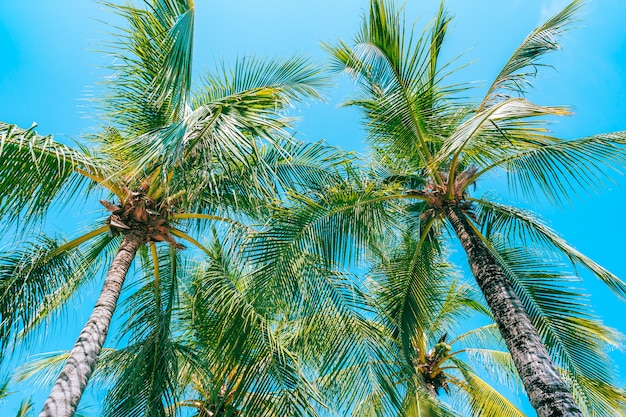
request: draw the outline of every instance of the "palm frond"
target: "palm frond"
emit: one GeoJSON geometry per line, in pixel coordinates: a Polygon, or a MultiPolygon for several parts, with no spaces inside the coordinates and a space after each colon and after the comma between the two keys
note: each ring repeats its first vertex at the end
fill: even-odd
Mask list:
{"type": "Polygon", "coordinates": [[[294,329],[290,323],[289,316],[275,316],[278,306],[249,288],[250,273],[238,263],[243,260],[231,258],[231,252],[215,240],[211,248],[209,259],[195,277],[192,286],[191,334],[207,356],[210,366],[213,386],[205,387],[208,392],[226,402],[228,392],[228,403],[248,415],[307,415],[312,411],[310,401],[315,401],[315,390],[304,376],[300,361],[293,350],[292,342],[294,329]],[[223,395],[219,393],[224,385],[227,392],[223,395]]]}
{"type": "Polygon", "coordinates": [[[517,239],[528,247],[533,247],[537,246],[546,248],[548,251],[560,253],[571,261],[574,266],[580,265],[587,269],[596,277],[605,283],[611,290],[615,294],[622,299],[626,299],[626,283],[616,276],[574,248],[555,232],[541,221],[533,214],[526,210],[506,205],[485,199],[471,199],[479,204],[480,209],[478,215],[479,224],[482,224],[487,235],[497,234],[501,236],[509,236],[514,243],[517,239]]]}
{"type": "Polygon", "coordinates": [[[15,417],[27,417],[32,415],[31,413],[33,410],[34,406],[34,402],[30,399],[23,399],[20,404],[16,414],[15,417]]]}
{"type": "Polygon", "coordinates": [[[279,115],[281,111],[301,100],[309,98],[322,99],[319,90],[327,85],[328,81],[319,68],[303,56],[295,56],[282,60],[275,60],[263,59],[252,56],[247,56],[237,60],[232,67],[222,63],[221,70],[216,73],[206,73],[200,88],[191,101],[193,108],[199,108],[211,103],[228,103],[236,106],[239,111],[261,112],[265,110],[268,114],[279,115]],[[237,104],[237,99],[245,101],[237,104]],[[249,101],[246,106],[245,99],[249,101]]]}
{"type": "Polygon", "coordinates": [[[56,256],[66,251],[72,251],[77,252],[71,255],[75,261],[73,274],[62,277],[64,283],[52,293],[47,294],[31,317],[31,321],[24,326],[16,337],[21,340],[28,340],[29,335],[41,324],[50,320],[54,314],[61,314],[72,296],[78,292],[80,288],[88,283],[96,277],[106,263],[107,259],[112,259],[112,252],[118,249],[122,237],[113,237],[108,234],[108,226],[105,226],[74,240],[68,242],[57,248],[50,256],[56,256]],[[76,248],[86,242],[87,236],[90,242],[78,252],[76,248]]]}
{"type": "Polygon", "coordinates": [[[166,245],[157,250],[155,245],[155,256],[142,249],[140,254],[143,276],[139,282],[140,288],[125,301],[125,306],[129,311],[124,326],[124,332],[129,338],[129,345],[121,350],[130,355],[130,360],[123,364],[123,368],[113,386],[108,392],[104,408],[104,415],[113,417],[142,415],[154,417],[166,415],[166,408],[177,401],[178,351],[172,335],[172,312],[177,302],[178,282],[180,278],[178,269],[179,263],[173,247],[166,245]]]}
{"type": "Polygon", "coordinates": [[[192,4],[187,0],[169,0],[149,1],[145,0],[145,8],[139,8],[129,5],[105,4],[127,21],[129,27],[125,29],[118,29],[118,41],[106,46],[115,59],[110,68],[113,73],[105,82],[109,92],[101,102],[105,114],[115,125],[119,126],[124,136],[135,137],[180,120],[184,113],[191,87],[191,78],[194,12],[192,4]]]}
{"type": "MultiPolygon", "coordinates": [[[[446,283],[453,279],[455,272],[442,255],[437,246],[427,239],[421,243],[418,235],[417,239],[413,238],[405,239],[399,250],[387,261],[375,267],[371,274],[377,303],[389,322],[387,327],[394,329],[393,334],[401,341],[405,356],[409,362],[414,355],[415,344],[424,352],[428,343],[427,336],[440,312],[446,315],[441,309],[446,300],[448,287],[446,283]]],[[[445,320],[441,315],[438,324],[443,324],[445,320]]],[[[437,331],[446,332],[444,328],[438,328],[437,331]]]]}
{"type": "MultiPolygon", "coordinates": [[[[542,106],[534,104],[524,99],[512,98],[501,102],[473,116],[457,127],[453,134],[446,139],[441,148],[435,156],[436,164],[429,169],[440,169],[441,165],[451,159],[450,178],[454,177],[457,162],[462,152],[480,152],[485,147],[482,139],[491,137],[481,134],[486,131],[492,130],[496,124],[504,122],[519,121],[540,116],[555,115],[564,115],[569,113],[563,108],[542,106]]],[[[534,121],[540,127],[544,122],[534,121]]],[[[531,127],[526,124],[525,129],[531,127]]]]}
{"type": "MultiPolygon", "coordinates": [[[[475,175],[473,181],[493,169],[502,169],[507,173],[509,185],[513,192],[518,191],[530,198],[535,198],[537,188],[554,203],[570,200],[580,190],[594,196],[605,180],[610,180],[611,172],[620,172],[626,161],[626,154],[623,149],[626,144],[626,132],[615,132],[570,140],[564,140],[531,134],[516,141],[516,146],[510,147],[505,144],[490,155],[480,155],[482,168],[475,175]]],[[[506,134],[508,140],[515,140],[512,135],[506,134]]]]}
{"type": "MultiPolygon", "coordinates": [[[[579,279],[561,273],[558,265],[526,249],[502,248],[495,246],[505,272],[524,306],[556,365],[561,368],[570,382],[573,395],[581,407],[591,410],[600,409],[610,409],[615,402],[616,397],[597,395],[591,382],[587,387],[578,384],[577,380],[594,382],[614,388],[613,380],[615,371],[606,353],[606,346],[618,346],[622,336],[615,331],[603,325],[594,315],[590,308],[588,300],[573,284],[579,279]],[[587,393],[584,388],[592,388],[587,393]]],[[[608,389],[605,394],[612,390],[608,389]]]]}
{"type": "MultiPolygon", "coordinates": [[[[445,296],[436,312],[436,315],[431,319],[429,333],[433,339],[432,342],[439,338],[439,334],[452,331],[457,328],[459,322],[470,317],[475,313],[491,318],[491,313],[479,300],[478,295],[474,289],[467,284],[456,281],[457,271],[448,266],[447,276],[445,281],[447,285],[445,296]],[[451,277],[454,281],[450,282],[451,277]]],[[[476,332],[473,336],[477,336],[476,332]]]]}
{"type": "Polygon", "coordinates": [[[430,161],[430,155],[438,146],[439,138],[444,136],[452,123],[441,122],[445,120],[458,120],[464,113],[452,97],[464,87],[446,87],[441,85],[444,75],[440,71],[448,65],[438,66],[438,58],[450,19],[442,5],[433,24],[418,38],[406,33],[404,13],[396,10],[391,1],[371,1],[369,14],[365,16],[362,28],[351,47],[346,42],[340,42],[336,45],[323,45],[333,57],[334,69],[345,71],[358,81],[362,96],[347,103],[362,108],[368,125],[368,136],[371,143],[396,157],[423,166],[425,161],[430,161]]]}
{"type": "Polygon", "coordinates": [[[26,130],[13,125],[0,122],[0,216],[8,223],[20,220],[22,227],[34,220],[41,219],[53,202],[58,201],[66,203],[72,199],[90,179],[106,186],[109,170],[104,162],[90,156],[85,149],[75,149],[54,140],[52,136],[41,136],[34,131],[34,126],[26,130]]]}
{"type": "Polygon", "coordinates": [[[523,417],[526,415],[489,384],[473,372],[459,360],[452,358],[453,361],[463,377],[463,380],[457,381],[456,385],[464,391],[468,400],[465,407],[470,415],[477,417],[489,416],[496,417],[523,417]]]}
{"type": "Polygon", "coordinates": [[[507,387],[514,392],[519,392],[522,387],[522,383],[518,375],[510,353],[507,351],[503,341],[498,344],[492,344],[493,348],[489,348],[486,346],[477,345],[463,349],[468,359],[468,363],[472,365],[472,372],[484,375],[488,375],[491,380],[497,382],[502,386],[507,387]]]}
{"type": "Polygon", "coordinates": [[[7,345],[16,340],[17,333],[26,329],[30,329],[44,318],[38,316],[44,311],[51,312],[53,305],[56,307],[67,299],[68,289],[75,287],[81,283],[93,259],[86,259],[84,254],[77,248],[61,252],[57,251],[64,243],[48,236],[42,235],[34,242],[26,244],[22,247],[14,248],[8,253],[1,257],[0,268],[0,344],[4,349],[7,345]],[[51,304],[51,299],[59,302],[51,304]]]}
{"type": "Polygon", "coordinates": [[[374,183],[352,184],[349,180],[327,185],[321,192],[307,194],[293,193],[289,195],[288,207],[276,208],[264,231],[258,233],[253,238],[250,251],[252,259],[261,262],[264,258],[267,268],[287,268],[293,260],[297,260],[302,254],[309,253],[334,263],[341,264],[345,261],[356,262],[362,257],[365,249],[372,246],[375,240],[380,238],[381,232],[386,226],[391,224],[391,215],[387,208],[393,205],[394,189],[379,189],[374,183]]]}
{"type": "Polygon", "coordinates": [[[571,26],[575,21],[575,17],[582,5],[584,0],[574,0],[558,13],[533,31],[525,38],[509,59],[489,88],[480,106],[479,111],[491,106],[500,100],[509,98],[510,93],[523,94],[531,83],[530,78],[536,76],[538,66],[541,66],[540,60],[547,53],[560,49],[559,39],[571,26]]]}

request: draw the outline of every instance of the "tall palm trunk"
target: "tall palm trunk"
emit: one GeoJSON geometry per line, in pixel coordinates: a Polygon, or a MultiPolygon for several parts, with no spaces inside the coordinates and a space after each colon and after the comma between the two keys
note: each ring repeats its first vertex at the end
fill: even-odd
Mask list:
{"type": "Polygon", "coordinates": [[[566,385],[558,372],[519,298],[514,291],[505,274],[496,259],[482,240],[461,209],[456,206],[449,206],[444,213],[452,225],[466,253],[471,270],[484,296],[510,352],[517,370],[521,378],[531,403],[539,417],[556,417],[563,416],[574,417],[583,416],[566,385]]]}
{"type": "Polygon", "coordinates": [[[43,407],[39,417],[71,417],[75,414],[77,406],[93,371],[108,332],[112,316],[115,310],[127,272],[139,247],[144,243],[145,239],[141,234],[132,232],[125,235],[120,247],[111,264],[101,293],[90,317],[81,332],[60,375],[43,407]]]}

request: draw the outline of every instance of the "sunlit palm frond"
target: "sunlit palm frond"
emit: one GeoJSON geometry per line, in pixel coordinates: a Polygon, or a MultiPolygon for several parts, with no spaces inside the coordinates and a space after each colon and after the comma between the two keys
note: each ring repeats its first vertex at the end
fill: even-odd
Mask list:
{"type": "MultiPolygon", "coordinates": [[[[267,268],[275,268],[279,270],[304,254],[309,253],[337,264],[347,262],[353,264],[362,258],[366,249],[373,246],[375,241],[381,237],[381,232],[391,225],[394,189],[379,189],[374,183],[351,184],[349,180],[329,184],[325,189],[315,193],[289,193],[288,207],[276,208],[264,231],[255,235],[250,250],[252,259],[267,264],[267,268]]],[[[403,215],[398,211],[397,216],[403,215]]]]}
{"type": "Polygon", "coordinates": [[[457,336],[450,342],[451,344],[455,343],[464,348],[466,347],[479,346],[502,346],[504,342],[495,323],[491,323],[471,329],[457,336]]]}
{"type": "MultiPolygon", "coordinates": [[[[108,260],[112,259],[112,252],[116,251],[119,246],[121,238],[108,235],[108,226],[104,226],[60,246],[53,254],[53,256],[70,250],[73,260],[73,274],[63,276],[64,284],[51,293],[47,294],[31,317],[30,321],[23,327],[18,335],[19,340],[28,339],[31,332],[44,322],[48,322],[54,315],[64,313],[68,301],[85,285],[95,279],[102,270],[103,266],[108,265],[108,260]],[[80,246],[80,252],[76,249],[80,246]]],[[[67,273],[62,270],[61,274],[67,273]]]]}
{"type": "MultiPolygon", "coordinates": [[[[539,190],[555,203],[568,202],[581,191],[595,196],[598,189],[603,187],[603,182],[611,179],[611,173],[620,172],[626,161],[622,147],[626,144],[626,132],[615,132],[570,140],[561,140],[549,137],[528,135],[528,139],[524,141],[517,141],[515,146],[504,145],[490,157],[485,158],[485,163],[475,175],[475,179],[494,169],[503,169],[508,177],[509,185],[513,192],[519,191],[528,198],[536,198],[536,190],[539,190]]],[[[509,140],[516,140],[504,133],[509,140]]]]}
{"type": "Polygon", "coordinates": [[[104,84],[109,88],[101,103],[107,117],[128,136],[133,137],[160,128],[180,119],[183,115],[191,89],[191,72],[192,62],[194,9],[188,0],[169,0],[149,1],[145,0],[145,9],[127,5],[106,4],[129,23],[128,29],[118,29],[118,41],[106,46],[112,53],[114,60],[110,67],[113,73],[104,84]]]}
{"type": "Polygon", "coordinates": [[[464,393],[467,399],[466,402],[460,401],[460,407],[466,409],[470,415],[478,417],[488,416],[497,417],[523,417],[526,415],[505,397],[475,373],[468,366],[458,359],[452,358],[452,360],[461,374],[463,378],[458,380],[456,384],[464,393]]]}
{"type": "Polygon", "coordinates": [[[177,171],[178,181],[187,177],[194,178],[195,170],[199,170],[201,175],[206,174],[205,186],[210,186],[216,178],[242,165],[246,167],[257,160],[261,139],[272,143],[282,138],[289,138],[287,131],[292,121],[285,115],[285,109],[294,102],[310,97],[319,98],[318,88],[325,83],[319,71],[304,58],[296,57],[282,61],[243,59],[232,68],[224,67],[219,75],[208,74],[202,87],[184,117],[146,132],[140,136],[132,138],[117,147],[120,152],[130,155],[139,155],[133,165],[139,169],[151,171],[152,167],[160,166],[162,175],[166,176],[171,170],[184,164],[184,169],[177,171]]]}
{"type": "Polygon", "coordinates": [[[31,329],[45,318],[38,316],[45,312],[49,314],[66,301],[70,294],[69,290],[81,284],[85,277],[85,273],[95,261],[95,257],[87,258],[79,248],[75,247],[70,250],[59,251],[62,241],[43,235],[35,241],[16,248],[4,254],[0,263],[0,344],[4,348],[16,339],[18,332],[31,329]]]}
{"type": "Polygon", "coordinates": [[[41,219],[54,201],[66,203],[82,191],[82,187],[90,180],[98,182],[105,186],[109,185],[107,181],[110,164],[93,157],[80,147],[72,148],[57,141],[51,136],[41,136],[34,131],[34,127],[25,130],[13,125],[0,122],[0,215],[6,223],[16,222],[19,217],[21,227],[24,227],[33,220],[41,219]]]}
{"type": "MultiPolygon", "coordinates": [[[[450,282],[458,273],[451,265],[446,264],[447,269],[446,280],[441,280],[448,285],[444,295],[445,295],[439,307],[436,311],[436,315],[431,319],[429,333],[431,338],[430,342],[434,344],[441,334],[458,329],[458,324],[464,320],[471,317],[474,312],[490,318],[491,313],[478,299],[476,292],[472,287],[465,283],[454,281],[450,282]]],[[[487,331],[480,335],[487,337],[487,331]]],[[[474,337],[478,336],[479,332],[475,332],[474,337]]],[[[466,332],[465,337],[470,337],[466,332]]],[[[457,340],[462,337],[458,335],[457,340]]]]}
{"type": "Polygon", "coordinates": [[[16,414],[15,413],[15,417],[26,417],[30,416],[33,410],[34,404],[34,402],[30,399],[23,399],[20,404],[16,414]]]}
{"type": "MultiPolygon", "coordinates": [[[[380,264],[372,271],[371,278],[374,282],[376,301],[385,320],[397,338],[401,341],[405,357],[410,361],[416,344],[419,349],[425,350],[428,343],[427,337],[433,323],[446,299],[447,283],[454,279],[455,271],[442,258],[438,247],[427,239],[421,243],[418,235],[416,239],[405,239],[397,253],[391,255],[389,260],[380,264]]],[[[436,330],[445,333],[445,329],[441,328],[436,330]]]]}
{"type": "MultiPolygon", "coordinates": [[[[285,142],[279,142],[271,146],[264,146],[260,151],[260,169],[265,169],[271,177],[273,183],[263,184],[283,194],[288,190],[319,190],[331,183],[336,183],[347,176],[352,164],[356,162],[356,157],[351,153],[327,144],[323,141],[311,143],[293,139],[285,142]]],[[[256,177],[261,178],[258,173],[256,177]]]]}
{"type": "Polygon", "coordinates": [[[585,415],[596,416],[617,416],[621,417],[626,416],[626,399],[624,389],[597,379],[588,378],[582,375],[564,370],[561,371],[565,380],[571,388],[574,397],[585,415]]]}
{"type": "Polygon", "coordinates": [[[280,307],[251,288],[249,271],[242,267],[242,259],[232,258],[230,251],[216,240],[211,247],[210,257],[196,275],[192,287],[190,337],[194,338],[198,347],[207,355],[212,386],[204,387],[211,395],[248,415],[309,415],[315,396],[315,390],[304,376],[300,361],[293,350],[294,327],[289,316],[279,314],[280,307]]]}
{"type": "Polygon", "coordinates": [[[309,98],[322,99],[319,90],[327,85],[328,81],[319,68],[303,56],[294,56],[290,58],[281,60],[273,60],[258,58],[251,55],[238,59],[232,67],[222,62],[220,71],[205,74],[199,89],[191,101],[193,108],[198,108],[211,103],[221,103],[233,105],[240,111],[266,111],[270,114],[279,115],[281,111],[301,100],[309,98]]]}
{"type": "MultiPolygon", "coordinates": [[[[497,248],[504,269],[537,330],[553,360],[565,373],[567,379],[572,382],[571,389],[581,408],[594,409],[610,409],[617,399],[615,395],[618,391],[613,388],[613,398],[598,394],[591,383],[586,387],[576,381],[579,377],[581,381],[593,381],[597,384],[604,384],[608,387],[614,387],[614,369],[605,350],[607,345],[618,346],[622,336],[615,331],[603,325],[590,309],[588,298],[574,284],[578,279],[562,273],[559,266],[526,249],[509,248],[497,248]],[[591,387],[590,391],[584,390],[591,387]]],[[[610,388],[604,394],[610,393],[610,388]]]]}
{"type": "Polygon", "coordinates": [[[562,10],[529,34],[511,56],[488,90],[479,108],[481,110],[509,97],[511,93],[523,94],[530,84],[530,78],[536,76],[538,66],[544,65],[540,61],[543,56],[551,51],[560,49],[559,39],[566,30],[570,29],[576,19],[576,15],[583,4],[583,0],[574,0],[562,10]]]}
{"type": "Polygon", "coordinates": [[[417,392],[412,390],[405,396],[402,409],[402,415],[420,417],[459,417],[462,415],[451,406],[437,398],[432,397],[427,391],[423,389],[417,392]]]}
{"type": "MultiPolygon", "coordinates": [[[[440,169],[443,164],[450,161],[450,178],[454,178],[458,162],[462,152],[469,153],[479,153],[484,150],[485,144],[481,139],[492,137],[481,134],[486,131],[493,130],[498,123],[516,121],[521,121],[525,119],[551,115],[563,115],[568,114],[565,108],[541,106],[534,104],[524,99],[512,98],[501,102],[473,116],[457,127],[453,134],[446,138],[441,148],[435,156],[436,165],[429,168],[434,169],[440,169]]],[[[536,120],[532,122],[541,127],[546,122],[536,120]]],[[[529,129],[533,127],[525,123],[524,128],[529,129]]],[[[506,143],[506,136],[502,141],[506,143]]]]}
{"type": "Polygon", "coordinates": [[[418,38],[406,33],[404,14],[396,10],[391,1],[371,1],[369,14],[365,16],[362,29],[356,37],[353,48],[344,42],[325,46],[333,59],[334,69],[346,72],[358,81],[363,96],[347,103],[362,108],[368,124],[368,136],[374,146],[383,148],[397,158],[409,160],[418,165],[423,165],[438,146],[438,141],[463,114],[458,104],[451,99],[462,86],[445,87],[441,85],[445,74],[440,73],[447,65],[439,66],[438,61],[441,46],[446,34],[450,18],[442,5],[432,25],[418,38]],[[450,123],[444,123],[447,118],[450,123]]]}
{"type": "Polygon", "coordinates": [[[514,392],[518,392],[522,390],[522,384],[519,378],[512,358],[510,354],[506,349],[504,342],[500,337],[499,343],[494,343],[494,341],[486,345],[474,344],[473,347],[466,347],[463,351],[467,357],[466,363],[471,366],[472,372],[487,376],[493,381],[503,387],[505,387],[514,392]]]}

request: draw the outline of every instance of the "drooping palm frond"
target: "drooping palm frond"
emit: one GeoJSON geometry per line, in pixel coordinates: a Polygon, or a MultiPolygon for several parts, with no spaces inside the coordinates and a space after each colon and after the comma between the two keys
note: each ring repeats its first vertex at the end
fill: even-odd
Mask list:
{"type": "MultiPolygon", "coordinates": [[[[376,301],[381,311],[382,318],[392,330],[392,334],[401,341],[405,356],[409,361],[413,356],[416,343],[424,353],[428,344],[427,336],[438,313],[442,313],[441,306],[445,303],[447,287],[446,283],[454,279],[455,271],[442,257],[438,247],[428,240],[422,242],[418,236],[414,238],[406,237],[398,253],[392,254],[390,259],[375,267],[370,276],[376,296],[376,301]]],[[[439,328],[435,330],[445,333],[445,329],[439,328]]]]}
{"type": "Polygon", "coordinates": [[[610,410],[623,413],[625,405],[613,381],[615,370],[605,350],[607,345],[617,346],[620,342],[621,335],[601,323],[591,310],[588,299],[575,284],[579,279],[560,272],[562,267],[529,250],[509,246],[505,248],[494,245],[507,275],[556,365],[561,369],[580,408],[588,414],[610,410]]]}
{"type": "Polygon", "coordinates": [[[559,39],[571,26],[576,20],[576,15],[583,4],[583,0],[574,0],[558,13],[530,33],[515,51],[492,83],[479,107],[479,111],[491,106],[501,100],[509,98],[511,93],[523,94],[530,84],[530,78],[537,75],[537,66],[541,66],[540,60],[547,53],[560,49],[559,39]]]}
{"type": "MultiPolygon", "coordinates": [[[[366,249],[374,247],[374,242],[381,237],[381,231],[391,224],[394,197],[403,198],[392,186],[382,189],[372,182],[358,180],[354,184],[351,179],[328,184],[324,189],[306,194],[293,192],[288,195],[287,207],[277,207],[265,229],[254,236],[250,251],[250,255],[254,261],[266,264],[267,270],[286,268],[303,254],[308,253],[340,265],[346,262],[353,265],[363,258],[366,249]]],[[[397,211],[398,216],[403,215],[397,211]]]]}
{"type": "Polygon", "coordinates": [[[201,399],[219,407],[226,406],[232,411],[237,410],[246,415],[314,415],[311,401],[315,401],[315,390],[305,378],[300,360],[294,350],[294,338],[298,328],[290,316],[280,313],[285,304],[277,305],[254,290],[250,272],[240,264],[244,259],[232,258],[229,251],[216,240],[210,248],[209,258],[196,275],[191,288],[189,337],[196,348],[201,350],[206,357],[205,383],[211,385],[202,387],[208,397],[201,399]]]}
{"type": "Polygon", "coordinates": [[[79,193],[89,180],[97,182],[105,186],[110,185],[107,180],[113,167],[106,162],[93,157],[83,147],[72,148],[57,141],[51,136],[41,136],[34,131],[35,126],[25,130],[13,125],[0,122],[0,157],[2,161],[0,165],[0,215],[7,224],[19,220],[21,228],[35,220],[40,220],[54,201],[66,203],[79,193]]]}
{"type": "Polygon", "coordinates": [[[105,4],[128,22],[129,27],[125,29],[118,29],[117,42],[107,45],[107,49],[113,54],[114,60],[110,67],[113,73],[105,82],[108,92],[101,102],[105,115],[115,126],[119,126],[124,136],[134,137],[180,120],[184,113],[191,87],[191,78],[193,39],[193,4],[188,0],[144,0],[145,8],[128,5],[105,4]]]}
{"type": "Polygon", "coordinates": [[[251,155],[246,163],[228,167],[228,173],[193,168],[193,175],[184,174],[185,187],[194,190],[184,196],[184,201],[179,206],[189,213],[206,211],[206,207],[211,207],[214,213],[241,221],[245,219],[262,222],[268,216],[275,201],[286,195],[289,190],[300,190],[319,189],[340,180],[351,167],[354,157],[324,143],[306,143],[291,139],[260,147],[256,155],[251,155]]]}
{"type": "Polygon", "coordinates": [[[53,292],[46,295],[32,315],[31,320],[22,328],[17,336],[21,340],[28,340],[29,335],[43,323],[51,320],[55,314],[59,315],[66,311],[69,299],[84,286],[97,277],[102,271],[104,266],[108,265],[119,245],[121,238],[108,235],[108,226],[104,226],[77,238],[72,240],[57,248],[53,256],[69,251],[74,261],[72,275],[61,277],[65,282],[53,292]],[[80,252],[76,249],[80,247],[80,252]]]}
{"type": "Polygon", "coordinates": [[[84,253],[76,247],[71,250],[58,251],[61,246],[58,240],[42,235],[36,241],[26,244],[20,248],[14,248],[8,253],[3,254],[0,264],[0,345],[4,349],[17,338],[19,332],[31,330],[38,323],[45,319],[41,314],[45,312],[50,313],[69,298],[69,290],[81,284],[85,277],[85,273],[96,259],[86,258],[84,253]]]}
{"type": "Polygon", "coordinates": [[[465,410],[469,415],[477,417],[481,416],[524,417],[524,413],[503,395],[497,391],[489,384],[476,374],[463,362],[455,358],[450,358],[463,377],[455,382],[463,394],[459,395],[459,399],[465,397],[465,401],[458,401],[460,404],[460,408],[465,410]]]}
{"type": "Polygon", "coordinates": [[[517,246],[517,242],[521,242],[528,247],[544,247],[550,252],[555,252],[564,256],[576,266],[582,266],[607,285],[620,299],[626,299],[626,283],[616,276],[574,248],[549,227],[542,222],[532,213],[526,210],[485,199],[471,199],[479,205],[478,221],[483,227],[487,235],[494,234],[505,237],[509,237],[511,243],[517,246]]]}

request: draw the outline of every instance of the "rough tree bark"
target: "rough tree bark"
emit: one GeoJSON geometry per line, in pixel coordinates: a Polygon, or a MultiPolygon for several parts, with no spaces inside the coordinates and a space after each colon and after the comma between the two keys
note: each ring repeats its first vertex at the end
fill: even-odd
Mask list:
{"type": "Polygon", "coordinates": [[[82,330],[71,352],[69,357],[40,413],[39,417],[72,417],[75,413],[79,402],[94,368],[107,335],[112,317],[123,286],[126,275],[138,249],[145,241],[143,234],[130,232],[126,234],[110,266],[103,288],[89,319],[82,330]]]}
{"type": "Polygon", "coordinates": [[[552,361],[530,318],[495,257],[484,243],[461,209],[453,204],[445,209],[445,215],[450,222],[466,253],[471,270],[484,296],[510,352],[517,370],[521,378],[531,403],[539,417],[583,417],[569,390],[552,361]]]}

